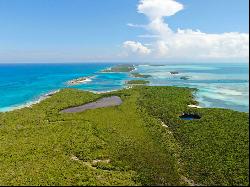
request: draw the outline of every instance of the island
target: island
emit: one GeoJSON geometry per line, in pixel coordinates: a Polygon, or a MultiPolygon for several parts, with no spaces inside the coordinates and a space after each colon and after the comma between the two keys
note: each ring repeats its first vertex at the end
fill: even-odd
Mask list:
{"type": "Polygon", "coordinates": [[[67,85],[72,86],[87,83],[85,82],[90,82],[91,81],[91,77],[79,77],[81,78],[74,79],[66,82],[67,85]]]}
{"type": "Polygon", "coordinates": [[[130,74],[132,75],[132,76],[136,78],[149,78],[153,76],[149,75],[146,75],[135,72],[130,74]]]}
{"type": "Polygon", "coordinates": [[[126,84],[135,85],[140,85],[149,84],[150,82],[151,81],[143,80],[129,80],[131,81],[127,81],[126,84]]]}
{"type": "Polygon", "coordinates": [[[198,104],[194,97],[195,89],[181,87],[136,85],[131,88],[98,94],[71,88],[63,89],[37,104],[10,112],[0,113],[0,134],[1,140],[0,153],[0,185],[5,186],[189,186],[249,186],[249,114],[226,109],[212,108],[193,108],[188,106],[198,104]]]}
{"type": "Polygon", "coordinates": [[[124,64],[122,65],[118,65],[107,69],[100,71],[105,73],[110,72],[131,72],[135,70],[135,69],[134,65],[128,65],[124,64]]]}
{"type": "Polygon", "coordinates": [[[171,71],[170,74],[175,75],[180,73],[176,71],[171,71]]]}

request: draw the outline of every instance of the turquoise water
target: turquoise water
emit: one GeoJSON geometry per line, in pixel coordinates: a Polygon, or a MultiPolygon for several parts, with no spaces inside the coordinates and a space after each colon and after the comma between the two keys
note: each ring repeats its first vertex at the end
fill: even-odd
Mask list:
{"type": "Polygon", "coordinates": [[[225,108],[247,112],[249,111],[249,71],[248,64],[204,64],[200,65],[194,64],[188,65],[177,65],[155,66],[142,65],[138,67],[138,72],[143,72],[144,74],[148,74],[152,75],[151,81],[151,85],[155,85],[162,86],[166,85],[187,87],[198,88],[199,90],[196,95],[196,99],[200,102],[200,107],[225,108]],[[177,71],[180,73],[176,75],[171,75],[169,71],[177,71]],[[189,78],[188,80],[183,80],[179,78],[185,76],[189,78]]]}
{"type": "Polygon", "coordinates": [[[62,88],[66,88],[70,87],[65,83],[68,81],[76,78],[88,76],[93,76],[92,81],[85,84],[80,85],[71,87],[87,90],[96,91],[106,91],[119,89],[123,86],[123,81],[129,76],[126,74],[115,73],[113,74],[106,74],[100,73],[100,69],[101,70],[113,65],[108,64],[10,64],[0,64],[0,111],[8,111],[17,108],[21,106],[28,105],[43,98],[45,94],[56,91],[62,88]]]}
{"type": "MultiPolygon", "coordinates": [[[[47,94],[60,89],[69,87],[65,82],[80,77],[91,76],[91,81],[80,85],[70,87],[86,90],[99,92],[104,91],[116,90],[125,87],[125,81],[133,78],[127,73],[102,73],[99,71],[115,65],[111,64],[91,64],[0,64],[0,111],[7,111],[28,105],[43,98],[47,94]]],[[[136,65],[136,71],[145,74],[149,74],[153,76],[149,79],[152,85],[156,85],[161,86],[168,85],[194,87],[199,89],[196,95],[196,97],[202,107],[211,107],[228,108],[240,111],[249,112],[249,81],[248,77],[249,73],[247,64],[207,64],[199,65],[193,64],[187,65],[170,65],[162,66],[136,65]],[[181,73],[175,75],[171,75],[169,71],[177,71],[181,73]],[[188,76],[190,80],[181,80],[180,76],[188,76]]]]}

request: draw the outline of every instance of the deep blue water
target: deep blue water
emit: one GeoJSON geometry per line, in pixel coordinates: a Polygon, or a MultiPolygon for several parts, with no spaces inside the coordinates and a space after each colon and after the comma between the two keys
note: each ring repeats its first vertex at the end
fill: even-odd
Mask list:
{"type": "Polygon", "coordinates": [[[180,115],[180,119],[189,121],[192,120],[197,120],[201,118],[200,116],[192,114],[185,114],[181,116],[180,115]]]}
{"type": "MultiPolygon", "coordinates": [[[[96,91],[103,91],[116,90],[126,86],[125,81],[133,78],[127,73],[101,73],[100,71],[114,65],[115,64],[74,64],[70,63],[68,64],[0,64],[0,111],[8,111],[38,100],[47,93],[63,88],[69,87],[66,82],[73,79],[81,77],[90,76],[92,81],[73,87],[85,90],[96,91]]],[[[202,107],[213,107],[228,108],[236,110],[249,112],[249,93],[248,64],[204,64],[200,65],[196,64],[185,65],[172,65],[160,66],[138,65],[136,71],[141,73],[153,75],[150,79],[152,85],[169,85],[195,87],[199,89],[196,97],[202,107]],[[180,71],[179,75],[171,75],[169,71],[180,71]],[[181,80],[180,76],[188,76],[190,80],[181,80]]]]}

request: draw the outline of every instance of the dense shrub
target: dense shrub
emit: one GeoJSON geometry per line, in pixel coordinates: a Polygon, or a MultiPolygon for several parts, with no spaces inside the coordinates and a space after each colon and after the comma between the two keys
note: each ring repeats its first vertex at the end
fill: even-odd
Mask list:
{"type": "Polygon", "coordinates": [[[197,184],[212,185],[248,185],[248,126],[248,114],[222,109],[198,109],[188,108],[187,105],[197,103],[193,99],[192,92],[196,91],[187,88],[165,87],[152,87],[138,86],[131,89],[126,89],[110,93],[98,94],[71,89],[65,89],[38,104],[31,107],[0,114],[0,185],[184,185],[183,175],[197,184]],[[96,109],[74,114],[61,114],[61,110],[69,107],[81,105],[111,95],[120,96],[123,101],[122,105],[114,107],[96,109]],[[197,113],[202,118],[194,121],[184,121],[179,118],[181,113],[197,113]],[[95,160],[101,161],[93,164],[95,160]]]}

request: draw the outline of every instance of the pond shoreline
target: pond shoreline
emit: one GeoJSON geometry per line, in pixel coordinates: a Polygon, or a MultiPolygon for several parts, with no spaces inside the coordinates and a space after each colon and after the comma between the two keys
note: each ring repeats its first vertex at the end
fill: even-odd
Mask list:
{"type": "Polygon", "coordinates": [[[85,104],[80,106],[68,108],[61,111],[61,113],[76,113],[81,112],[92,109],[103,108],[115,106],[118,106],[122,104],[122,101],[120,97],[116,96],[112,96],[110,97],[106,97],[99,99],[96,101],[88,103],[85,104]]]}

